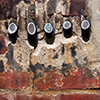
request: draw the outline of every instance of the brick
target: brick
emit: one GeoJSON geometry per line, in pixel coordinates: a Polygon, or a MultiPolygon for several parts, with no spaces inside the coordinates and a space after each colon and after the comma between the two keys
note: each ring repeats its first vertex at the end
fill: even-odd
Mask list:
{"type": "Polygon", "coordinates": [[[16,96],[17,95],[13,95],[9,94],[9,95],[0,94],[0,100],[15,100],[16,96]]]}
{"type": "Polygon", "coordinates": [[[7,47],[6,47],[4,38],[1,36],[0,37],[0,54],[4,54],[7,50],[7,47]]]}
{"type": "Polygon", "coordinates": [[[86,15],[87,11],[87,1],[85,0],[67,0],[67,6],[66,11],[66,15],[71,16],[75,16],[86,15]]]}
{"type": "Polygon", "coordinates": [[[67,71],[68,73],[67,72],[65,77],[62,72],[61,74],[59,71],[54,71],[46,72],[44,77],[39,78],[34,80],[34,84],[38,89],[42,90],[55,89],[53,90],[68,89],[80,89],[95,88],[99,88],[99,76],[98,74],[95,78],[92,73],[89,69],[85,68],[80,68],[76,70],[78,71],[73,71],[72,67],[71,69],[70,69],[67,71]]]}
{"type": "Polygon", "coordinates": [[[1,8],[0,13],[0,20],[3,20],[12,15],[11,14],[11,13],[13,9],[14,6],[15,8],[15,5],[19,3],[21,0],[1,0],[0,3],[0,10],[1,8]]]}
{"type": "MultiPolygon", "coordinates": [[[[23,0],[1,0],[0,1],[0,20],[3,20],[7,18],[12,16],[12,17],[16,18],[17,14],[16,13],[16,4],[17,4],[21,1],[23,0]]],[[[24,0],[26,3],[30,3],[30,0],[24,0]]]]}
{"type": "Polygon", "coordinates": [[[0,88],[5,89],[17,89],[26,88],[28,84],[28,75],[29,77],[28,73],[24,72],[20,73],[15,72],[11,73],[12,72],[5,72],[7,73],[2,74],[4,73],[0,73],[0,88]]]}
{"type": "Polygon", "coordinates": [[[52,96],[50,95],[46,95],[42,94],[44,95],[40,95],[38,94],[39,95],[35,94],[31,95],[23,94],[21,95],[9,94],[4,95],[6,94],[0,94],[0,100],[52,100],[52,96]]]}
{"type": "Polygon", "coordinates": [[[86,11],[86,0],[71,0],[70,3],[70,9],[69,7],[70,11],[70,15],[76,16],[80,15],[84,15],[84,14],[86,11]]]}
{"type": "Polygon", "coordinates": [[[52,100],[52,96],[51,95],[47,96],[49,95],[17,95],[17,96],[16,100],[52,100]]]}
{"type": "Polygon", "coordinates": [[[0,95],[0,100],[9,100],[3,96],[5,95],[0,95]]]}
{"type": "Polygon", "coordinates": [[[32,96],[24,95],[17,95],[16,100],[31,100],[32,98],[32,96]]]}
{"type": "Polygon", "coordinates": [[[98,94],[70,94],[66,95],[62,94],[58,96],[57,95],[57,100],[100,100],[100,95],[98,94]]]}

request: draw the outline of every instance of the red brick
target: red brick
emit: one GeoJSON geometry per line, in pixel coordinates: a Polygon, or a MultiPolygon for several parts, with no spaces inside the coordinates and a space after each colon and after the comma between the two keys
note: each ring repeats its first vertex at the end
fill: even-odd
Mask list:
{"type": "Polygon", "coordinates": [[[66,89],[79,89],[94,88],[99,88],[99,75],[95,77],[92,75],[91,71],[87,70],[89,69],[83,68],[79,68],[78,70],[74,72],[72,69],[69,70],[70,74],[68,74],[68,75],[64,77],[62,74],[57,71],[53,72],[49,72],[45,73],[45,76],[37,79],[35,79],[34,84],[38,89],[42,90],[55,89],[53,90],[66,89]]]}
{"type": "Polygon", "coordinates": [[[11,95],[13,94],[6,95],[2,94],[0,94],[0,100],[15,100],[16,96],[15,94],[11,95]]]}
{"type": "MultiPolygon", "coordinates": [[[[12,14],[11,14],[13,10],[16,5],[17,4],[21,1],[23,0],[1,0],[0,1],[0,20],[3,20],[7,18],[12,16],[12,14]]],[[[26,3],[30,3],[30,0],[24,0],[26,3]]]]}
{"type": "Polygon", "coordinates": [[[10,16],[11,16],[11,13],[14,6],[15,8],[15,5],[19,3],[21,0],[0,0],[0,20],[3,20],[10,16]]]}
{"type": "Polygon", "coordinates": [[[38,94],[32,95],[28,95],[26,94],[22,95],[18,95],[12,94],[6,95],[0,94],[0,100],[52,100],[52,96],[50,95],[36,95],[38,94]]]}
{"type": "Polygon", "coordinates": [[[4,95],[0,95],[0,100],[8,100],[4,95]]]}
{"type": "Polygon", "coordinates": [[[83,15],[85,14],[87,9],[86,4],[87,6],[86,1],[87,0],[67,0],[68,2],[69,7],[67,9],[67,13],[65,14],[69,15],[68,14],[72,16],[76,16],[83,15]]]}
{"type": "Polygon", "coordinates": [[[31,96],[25,95],[18,95],[16,99],[17,100],[31,100],[33,98],[31,96]]]}
{"type": "Polygon", "coordinates": [[[1,73],[0,74],[0,88],[7,89],[5,88],[12,89],[19,89],[27,87],[28,83],[28,75],[29,77],[28,73],[24,72],[20,73],[15,72],[11,73],[12,72],[6,72],[5,74],[1,73]]]}
{"type": "Polygon", "coordinates": [[[4,54],[7,50],[7,47],[6,47],[4,38],[1,36],[0,37],[0,54],[4,54]]]}
{"type": "Polygon", "coordinates": [[[51,95],[47,96],[49,95],[32,95],[34,96],[30,95],[17,95],[17,96],[16,100],[52,100],[52,96],[51,95]]]}
{"type": "Polygon", "coordinates": [[[100,100],[100,95],[98,94],[70,94],[66,95],[62,94],[58,96],[57,95],[57,100],[100,100]]]}

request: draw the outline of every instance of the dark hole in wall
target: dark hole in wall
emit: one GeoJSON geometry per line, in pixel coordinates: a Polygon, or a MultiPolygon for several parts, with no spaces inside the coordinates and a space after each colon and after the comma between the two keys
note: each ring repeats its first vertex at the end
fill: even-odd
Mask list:
{"type": "Polygon", "coordinates": [[[4,70],[4,65],[2,59],[0,62],[0,72],[3,72],[4,70]]]}
{"type": "Polygon", "coordinates": [[[1,41],[0,44],[0,52],[1,50],[4,46],[3,45],[1,41]]]}
{"type": "Polygon", "coordinates": [[[24,0],[26,4],[27,3],[30,3],[31,0],[24,0]]]}

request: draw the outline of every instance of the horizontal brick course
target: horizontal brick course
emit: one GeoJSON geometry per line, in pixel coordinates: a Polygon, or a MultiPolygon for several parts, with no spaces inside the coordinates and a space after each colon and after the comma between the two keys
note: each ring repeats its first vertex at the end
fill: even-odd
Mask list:
{"type": "MultiPolygon", "coordinates": [[[[86,5],[86,0],[65,0],[67,1],[63,0],[59,0],[61,1],[57,0],[59,1],[52,0],[50,1],[49,1],[47,5],[48,5],[47,11],[48,13],[48,15],[50,15],[56,12],[57,13],[62,13],[63,8],[66,9],[66,10],[64,11],[66,16],[67,15],[70,16],[68,15],[75,16],[83,15],[85,14],[87,9],[85,8],[87,8],[86,5]],[[67,6],[64,8],[65,4],[67,6]],[[60,8],[62,9],[60,11],[59,7],[60,8]],[[57,10],[58,8],[58,11],[55,10],[57,10]]],[[[21,1],[23,1],[21,0],[1,0],[0,3],[0,9],[1,7],[0,14],[0,20],[3,20],[7,18],[12,17],[17,18],[17,16],[14,16],[17,14],[13,13],[17,11],[13,11],[15,9],[16,10],[16,7],[15,6],[21,1]]],[[[43,2],[44,4],[45,0],[37,0],[38,4],[39,3],[43,2]]],[[[32,0],[23,0],[24,1],[26,2],[24,3],[31,3],[30,1],[32,0]]]]}
{"type": "Polygon", "coordinates": [[[11,94],[13,95],[10,94],[8,95],[0,95],[0,100],[52,100],[52,96],[50,95],[29,95],[25,94],[23,95],[19,95],[11,94]]]}
{"type": "Polygon", "coordinates": [[[57,95],[57,100],[100,100],[100,95],[98,94],[70,94],[66,95],[62,94],[58,96],[57,95]]]}
{"type": "Polygon", "coordinates": [[[42,78],[35,79],[34,83],[37,88],[41,90],[45,90],[52,89],[56,90],[65,89],[79,89],[94,88],[99,88],[99,76],[95,77],[93,76],[91,72],[88,71],[84,68],[79,68],[76,72],[72,71],[72,69],[69,70],[70,72],[71,73],[66,76],[64,78],[62,74],[57,72],[58,71],[52,72],[47,72],[45,76],[42,78]]]}
{"type": "Polygon", "coordinates": [[[31,95],[33,96],[29,95],[31,96],[27,95],[17,95],[17,96],[16,100],[52,100],[52,96],[48,95],[50,96],[46,95],[31,95]]]}
{"type": "Polygon", "coordinates": [[[43,95],[45,94],[41,95],[37,94],[30,95],[24,94],[20,95],[12,94],[6,95],[0,94],[0,100],[100,100],[100,94],[61,94],[57,95],[54,99],[52,95],[45,95],[47,94],[43,95]]]}
{"type": "Polygon", "coordinates": [[[5,89],[19,89],[27,87],[29,81],[28,78],[28,73],[22,72],[23,73],[12,72],[14,73],[8,72],[4,73],[6,74],[0,73],[0,88],[5,89]]]}

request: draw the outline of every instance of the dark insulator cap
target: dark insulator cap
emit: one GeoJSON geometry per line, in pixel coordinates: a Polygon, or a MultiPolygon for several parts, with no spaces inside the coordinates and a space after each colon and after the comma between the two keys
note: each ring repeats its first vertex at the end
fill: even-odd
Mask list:
{"type": "Polygon", "coordinates": [[[16,24],[15,23],[11,23],[10,25],[9,23],[8,30],[9,35],[10,34],[14,34],[17,30],[18,28],[16,24]]]}
{"type": "Polygon", "coordinates": [[[87,20],[83,20],[81,23],[81,27],[83,30],[87,30],[90,26],[90,22],[87,20]]]}
{"type": "Polygon", "coordinates": [[[52,33],[53,32],[53,28],[51,24],[50,23],[46,23],[44,27],[44,31],[47,33],[52,33]]]}
{"type": "Polygon", "coordinates": [[[31,23],[28,23],[27,28],[27,30],[30,35],[34,35],[36,32],[36,27],[34,23],[33,22],[29,22],[31,23]]]}
{"type": "Polygon", "coordinates": [[[63,28],[66,30],[70,29],[72,26],[70,21],[65,21],[63,24],[63,28]]]}

